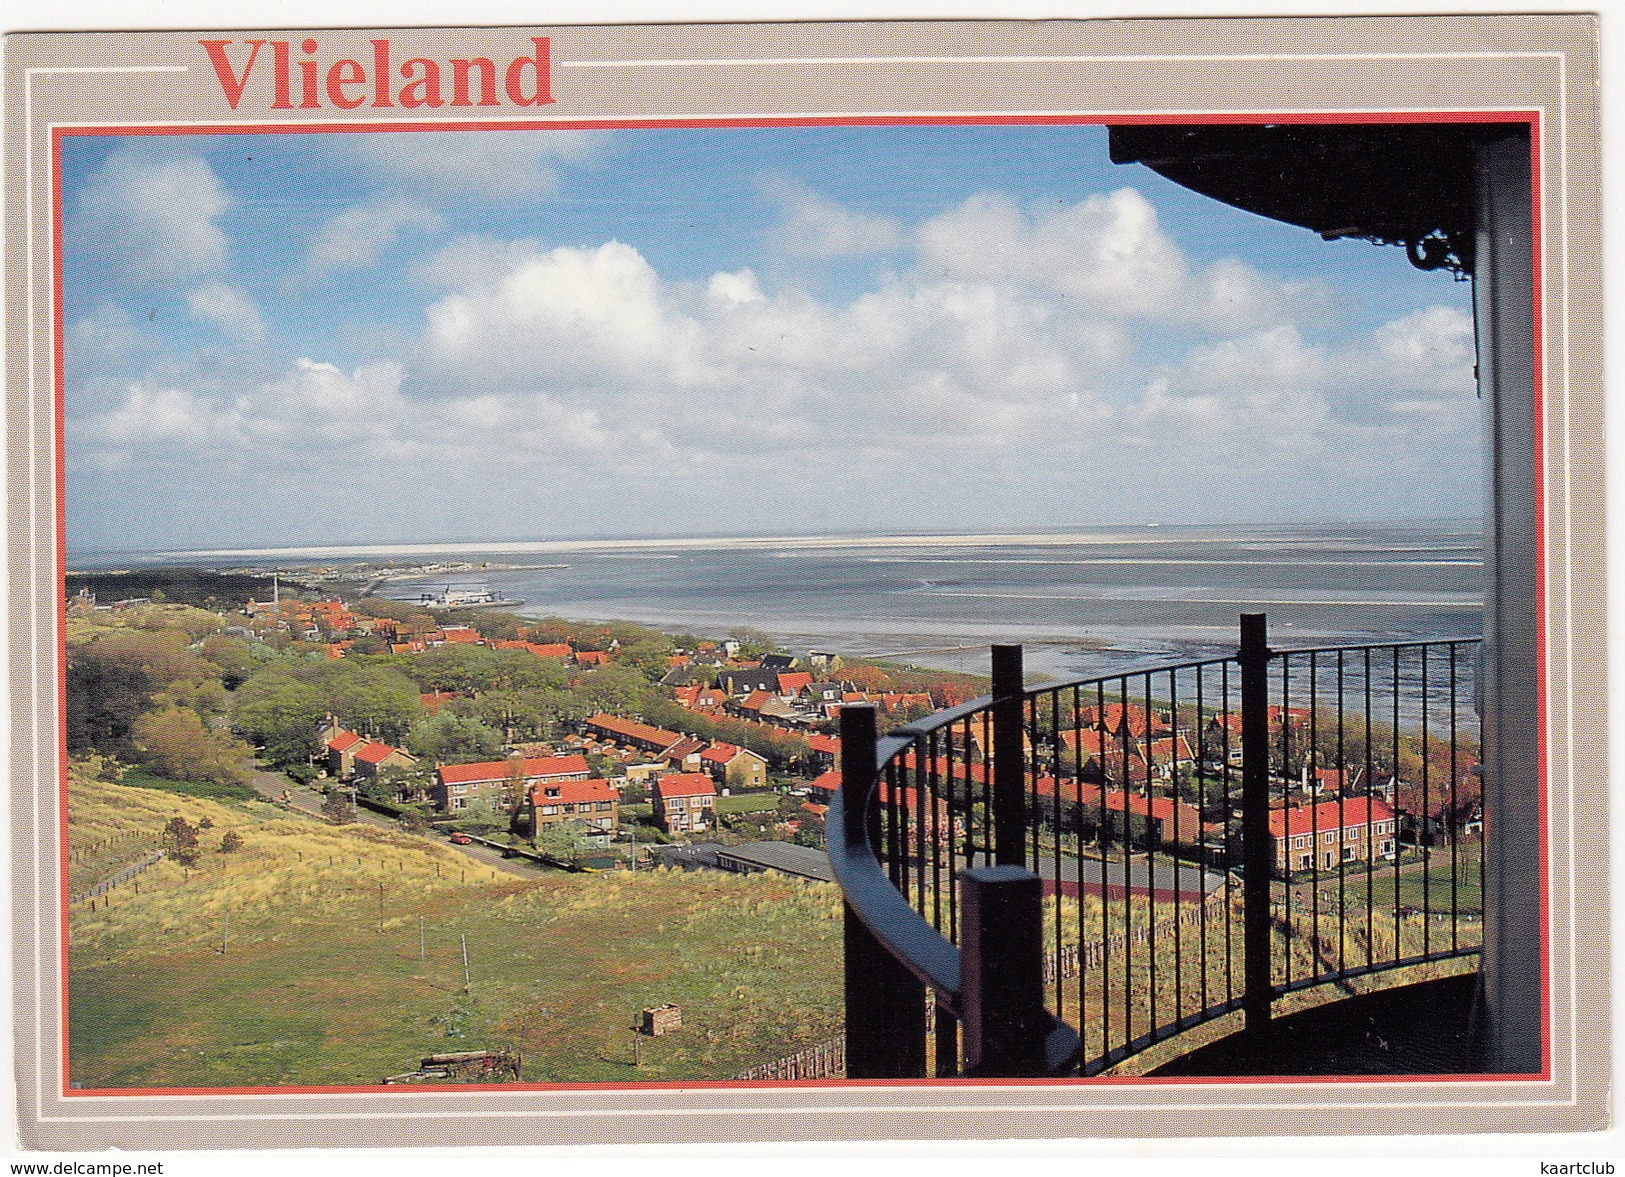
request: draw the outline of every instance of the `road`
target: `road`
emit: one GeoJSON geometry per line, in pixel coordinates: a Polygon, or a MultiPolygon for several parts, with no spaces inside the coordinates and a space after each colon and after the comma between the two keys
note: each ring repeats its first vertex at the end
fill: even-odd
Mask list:
{"type": "MultiPolygon", "coordinates": [[[[504,858],[500,852],[478,844],[458,845],[449,842],[437,835],[411,835],[393,820],[358,806],[355,811],[356,821],[394,832],[422,838],[425,842],[449,847],[475,860],[516,877],[534,881],[542,871],[525,860],[504,858]]],[[[284,794],[288,795],[292,809],[323,820],[322,806],[323,794],[309,787],[297,785],[286,775],[255,765],[252,786],[267,800],[278,803],[284,794]]]]}

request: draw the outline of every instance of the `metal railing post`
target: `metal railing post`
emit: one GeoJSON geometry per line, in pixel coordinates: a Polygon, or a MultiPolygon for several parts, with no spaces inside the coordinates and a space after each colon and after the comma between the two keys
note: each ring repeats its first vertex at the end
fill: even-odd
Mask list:
{"type": "Polygon", "coordinates": [[[1268,1030],[1272,1001],[1270,884],[1273,865],[1273,848],[1269,823],[1268,649],[1265,614],[1244,614],[1240,616],[1241,639],[1238,657],[1241,679],[1242,794],[1244,982],[1245,1030],[1259,1036],[1268,1030]]]}
{"type": "Polygon", "coordinates": [[[967,1075],[978,1077],[1036,1076],[1044,1073],[1045,1039],[1052,1023],[1043,1003],[1041,881],[1037,875],[1019,866],[1000,865],[963,871],[961,928],[963,1033],[967,1075]]]}
{"type": "Polygon", "coordinates": [[[1018,645],[994,645],[992,649],[993,803],[994,859],[998,865],[1025,865],[1025,828],[1023,721],[1023,674],[1022,647],[1018,645]]]}
{"type": "MultiPolygon", "coordinates": [[[[924,1078],[926,1059],[925,993],[923,984],[873,935],[847,900],[844,905],[844,970],[846,1075],[850,1079],[924,1078]]],[[[877,736],[876,711],[872,705],[847,705],[840,713],[843,831],[848,844],[879,845],[878,813],[866,800],[875,781],[877,736]]]]}

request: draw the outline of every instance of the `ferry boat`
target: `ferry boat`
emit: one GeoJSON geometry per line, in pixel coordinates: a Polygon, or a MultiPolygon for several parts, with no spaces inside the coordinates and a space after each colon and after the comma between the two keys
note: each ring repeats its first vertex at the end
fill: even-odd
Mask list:
{"type": "Polygon", "coordinates": [[[432,610],[470,610],[511,608],[524,604],[522,600],[503,597],[486,586],[448,586],[439,593],[421,593],[418,602],[422,607],[432,610]]]}

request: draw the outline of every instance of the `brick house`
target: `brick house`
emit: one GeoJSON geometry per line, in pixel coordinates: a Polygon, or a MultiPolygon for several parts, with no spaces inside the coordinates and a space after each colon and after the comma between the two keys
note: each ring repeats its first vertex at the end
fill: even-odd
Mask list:
{"type": "Polygon", "coordinates": [[[701,768],[710,773],[716,782],[732,790],[750,790],[766,788],[767,761],[762,756],[746,748],[723,742],[715,742],[700,753],[701,768]]]}
{"type": "Polygon", "coordinates": [[[660,729],[651,725],[599,712],[585,721],[587,729],[598,736],[644,751],[661,754],[683,739],[681,734],[660,729]]]}
{"type": "Polygon", "coordinates": [[[656,779],[651,789],[654,819],[658,828],[670,834],[679,834],[706,829],[714,824],[716,790],[711,777],[705,773],[679,773],[656,779]]]}
{"type": "Polygon", "coordinates": [[[547,826],[571,820],[583,822],[596,833],[613,836],[619,828],[619,794],[612,784],[602,779],[582,779],[573,777],[539,781],[530,787],[528,798],[528,812],[533,836],[547,826]]]}
{"type": "Polygon", "coordinates": [[[323,732],[328,773],[337,779],[347,779],[354,773],[354,757],[356,752],[366,745],[367,741],[357,733],[333,725],[323,732]]]}
{"type": "Polygon", "coordinates": [[[363,746],[355,750],[353,757],[354,776],[359,779],[375,780],[383,768],[411,768],[417,764],[417,759],[403,750],[378,741],[366,741],[363,746]]]}
{"type": "Polygon", "coordinates": [[[539,784],[587,780],[591,773],[583,755],[561,756],[526,758],[513,757],[503,760],[438,766],[431,792],[431,801],[440,812],[451,813],[466,809],[473,803],[482,801],[498,809],[506,809],[524,803],[529,791],[539,784]]]}
{"type": "Polygon", "coordinates": [[[1275,871],[1282,875],[1300,871],[1335,869],[1340,863],[1363,862],[1394,858],[1397,848],[1396,812],[1385,802],[1377,798],[1360,797],[1273,810],[1269,813],[1275,871]]]}

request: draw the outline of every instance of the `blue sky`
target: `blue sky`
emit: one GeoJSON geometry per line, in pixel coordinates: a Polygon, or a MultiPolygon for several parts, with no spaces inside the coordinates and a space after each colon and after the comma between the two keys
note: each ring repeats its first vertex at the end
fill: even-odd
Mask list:
{"type": "Polygon", "coordinates": [[[1194,196],[1143,168],[1111,166],[1099,127],[944,126],[112,137],[67,137],[63,149],[69,551],[362,542],[1037,528],[1114,524],[1456,516],[1477,509],[1479,474],[1468,286],[1410,268],[1399,250],[1319,238],[1194,196]]]}

